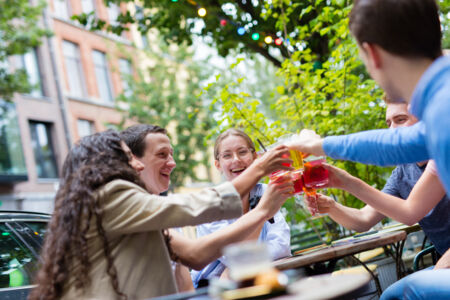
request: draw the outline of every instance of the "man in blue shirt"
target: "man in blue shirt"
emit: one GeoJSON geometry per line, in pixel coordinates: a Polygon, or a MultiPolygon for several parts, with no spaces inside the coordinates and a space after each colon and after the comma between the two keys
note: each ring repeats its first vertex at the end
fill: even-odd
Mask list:
{"type": "MultiPolygon", "coordinates": [[[[369,204],[361,209],[357,209],[345,206],[337,202],[330,197],[319,194],[317,201],[320,213],[327,213],[333,220],[347,228],[360,232],[366,231],[375,225],[385,217],[384,213],[377,210],[377,207],[371,206],[369,198],[373,197],[371,191],[374,188],[362,182],[357,185],[358,193],[356,196],[364,202],[369,204]]],[[[434,186],[435,194],[428,193],[430,202],[439,203],[432,209],[426,211],[424,217],[420,217],[417,215],[405,217],[399,220],[411,224],[418,222],[427,236],[432,242],[440,255],[446,252],[450,247],[450,199],[446,196],[437,176],[433,176],[434,182],[428,182],[434,186]]],[[[375,197],[378,202],[383,201],[389,204],[396,200],[390,196],[406,200],[426,168],[427,162],[412,163],[399,165],[393,171],[382,190],[383,193],[377,193],[375,197]]],[[[402,103],[389,103],[388,101],[386,111],[386,123],[390,128],[394,128],[411,126],[417,123],[417,119],[408,113],[406,104],[402,103]]],[[[353,188],[352,184],[353,180],[340,182],[340,188],[352,193],[353,188]]],[[[392,207],[389,207],[387,213],[392,213],[392,207]]],[[[356,178],[346,173],[349,178],[356,178]]],[[[308,204],[314,207],[314,203],[308,204]]]]}
{"type": "MultiPolygon", "coordinates": [[[[370,75],[385,91],[389,97],[395,101],[410,103],[410,111],[421,121],[412,127],[369,131],[345,136],[335,136],[321,139],[310,131],[302,132],[299,139],[290,146],[301,151],[318,155],[326,154],[331,157],[381,165],[390,165],[422,161],[430,158],[435,159],[439,175],[448,195],[450,194],[450,57],[442,57],[441,42],[441,30],[437,3],[433,0],[355,0],[350,17],[350,30],[357,40],[361,57],[370,75]]],[[[431,280],[419,282],[422,277],[432,278],[433,286],[439,286],[432,296],[436,298],[449,299],[450,295],[450,254],[448,250],[435,267],[444,270],[419,272],[413,278],[417,287],[424,282],[429,284],[431,280]]],[[[405,297],[423,297],[424,288],[414,290],[405,290],[405,297]]]]}

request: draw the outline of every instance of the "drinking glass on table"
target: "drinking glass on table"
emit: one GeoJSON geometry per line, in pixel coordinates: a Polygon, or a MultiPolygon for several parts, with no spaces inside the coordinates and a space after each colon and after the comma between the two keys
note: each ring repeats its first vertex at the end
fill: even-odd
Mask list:
{"type": "Polygon", "coordinates": [[[229,270],[231,279],[239,283],[240,286],[253,285],[252,281],[257,274],[271,269],[271,259],[269,251],[266,244],[253,241],[245,241],[238,243],[229,245],[224,248],[223,253],[226,258],[226,263],[229,270]]]}

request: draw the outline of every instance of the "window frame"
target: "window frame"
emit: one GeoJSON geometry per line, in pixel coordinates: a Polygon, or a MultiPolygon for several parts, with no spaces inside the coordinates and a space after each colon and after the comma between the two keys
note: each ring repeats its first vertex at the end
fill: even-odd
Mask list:
{"type": "Polygon", "coordinates": [[[66,74],[67,85],[69,89],[70,96],[79,98],[83,98],[87,97],[86,83],[85,78],[84,68],[81,57],[81,53],[79,44],[71,41],[63,39],[61,44],[62,48],[62,52],[66,74]],[[77,88],[71,86],[72,79],[71,75],[73,70],[69,70],[68,60],[75,62],[77,77],[79,83],[80,89],[80,94],[76,93],[77,88]],[[65,45],[69,46],[73,46],[75,51],[74,50],[75,55],[73,56],[68,54],[65,50],[65,45]]]}
{"type": "Polygon", "coordinates": [[[32,55],[33,63],[37,71],[37,83],[28,82],[33,86],[31,91],[26,94],[37,98],[44,98],[46,95],[43,81],[42,70],[42,66],[40,62],[40,53],[39,48],[35,47],[23,55],[17,55],[20,63],[20,68],[25,70],[27,74],[28,80],[30,79],[30,72],[27,64],[25,58],[26,55],[32,55]],[[38,92],[38,94],[34,93],[38,92]]]}
{"type": "Polygon", "coordinates": [[[71,5],[70,0],[53,0],[53,11],[54,15],[62,19],[66,20],[70,20],[70,18],[72,14],[72,9],[71,5]],[[60,2],[62,4],[61,2],[63,2],[65,7],[65,9],[64,13],[61,13],[61,11],[57,10],[57,6],[56,2],[60,2]]]}
{"type": "Polygon", "coordinates": [[[78,137],[81,138],[85,136],[87,136],[95,133],[96,132],[95,123],[94,121],[86,119],[78,118],[77,119],[77,129],[78,137]],[[81,134],[80,129],[80,122],[88,122],[89,124],[90,131],[89,134],[83,135],[81,134]]]}
{"type": "Polygon", "coordinates": [[[115,98],[112,80],[111,79],[111,74],[109,66],[106,52],[101,51],[93,48],[92,53],[92,60],[94,67],[94,73],[96,80],[98,93],[98,97],[100,100],[102,102],[111,104],[114,103],[115,98]],[[110,99],[103,98],[100,86],[100,80],[99,75],[104,77],[106,81],[104,83],[107,88],[107,92],[110,99]],[[97,62],[95,58],[97,54],[101,56],[97,56],[103,61],[97,62]]]}
{"type": "MultiPolygon", "coordinates": [[[[38,142],[37,130],[33,130],[33,126],[40,124],[44,125],[49,148],[51,157],[50,156],[50,161],[54,167],[55,177],[50,177],[50,174],[42,176],[42,174],[39,174],[39,170],[40,169],[36,168],[36,173],[38,180],[51,180],[58,179],[59,177],[58,163],[53,136],[53,128],[54,124],[50,122],[32,120],[28,120],[32,145],[34,158],[36,167],[43,162],[47,162],[46,154],[44,154],[40,151],[36,152],[36,149],[39,149],[39,145],[35,150],[33,144],[38,142]]],[[[46,172],[46,168],[41,168],[45,174],[46,172]]]]}

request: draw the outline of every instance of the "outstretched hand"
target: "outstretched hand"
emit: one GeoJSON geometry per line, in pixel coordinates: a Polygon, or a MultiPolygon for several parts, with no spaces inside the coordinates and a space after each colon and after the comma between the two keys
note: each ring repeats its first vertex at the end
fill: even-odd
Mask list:
{"type": "Polygon", "coordinates": [[[286,143],[286,144],[290,149],[294,149],[306,154],[311,154],[319,156],[325,154],[322,147],[323,139],[317,134],[312,130],[307,129],[303,129],[296,137],[295,139],[286,143]]]}
{"type": "Polygon", "coordinates": [[[292,166],[291,168],[292,161],[289,157],[289,150],[285,145],[280,145],[264,153],[260,156],[253,162],[252,166],[257,167],[260,169],[263,175],[267,175],[272,173],[278,170],[293,170],[292,166]]]}
{"type": "Polygon", "coordinates": [[[315,194],[317,195],[306,195],[305,193],[304,199],[308,209],[311,214],[314,212],[323,214],[328,213],[331,211],[335,202],[332,198],[319,193],[315,194]]]}
{"type": "Polygon", "coordinates": [[[346,189],[346,188],[350,183],[354,177],[344,170],[326,163],[323,163],[323,167],[329,172],[329,181],[327,185],[324,187],[329,187],[342,189],[346,189]]]}

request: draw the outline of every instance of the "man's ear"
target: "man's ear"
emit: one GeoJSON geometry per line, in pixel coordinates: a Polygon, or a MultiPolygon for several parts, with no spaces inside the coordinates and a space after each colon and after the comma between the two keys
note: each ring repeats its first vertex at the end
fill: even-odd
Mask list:
{"type": "Polygon", "coordinates": [[[221,172],[221,168],[219,160],[216,159],[214,162],[216,168],[221,172]]]}
{"type": "Polygon", "coordinates": [[[382,65],[382,60],[380,48],[378,45],[365,42],[361,44],[361,46],[365,53],[367,59],[367,63],[370,64],[371,69],[379,69],[382,65]]]}

